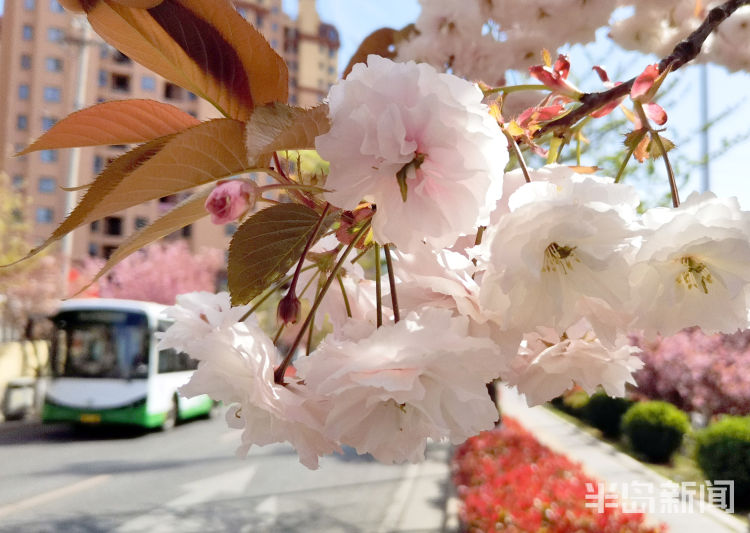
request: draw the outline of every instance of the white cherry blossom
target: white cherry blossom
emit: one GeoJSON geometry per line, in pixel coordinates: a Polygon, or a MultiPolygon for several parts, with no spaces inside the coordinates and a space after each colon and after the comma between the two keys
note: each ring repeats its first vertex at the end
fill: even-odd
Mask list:
{"type": "Polygon", "coordinates": [[[380,243],[393,243],[404,251],[414,250],[425,240],[439,249],[449,246],[462,234],[475,233],[478,226],[488,223],[489,213],[500,195],[503,169],[508,160],[507,143],[486,105],[482,103],[483,94],[477,86],[455,76],[439,73],[431,66],[412,62],[398,63],[376,56],[369,56],[367,65],[357,64],[347,78],[333,87],[329,94],[331,130],[315,140],[320,155],[330,161],[326,199],[338,207],[353,209],[363,199],[378,206],[373,221],[374,238],[380,243]]]}
{"type": "Polygon", "coordinates": [[[375,329],[371,324],[352,322],[338,332],[327,337],[312,355],[297,362],[299,376],[314,393],[330,400],[332,406],[325,419],[325,433],[329,438],[354,447],[359,454],[369,453],[384,463],[423,460],[427,438],[444,439],[457,443],[482,430],[492,427],[497,417],[496,408],[490,400],[485,385],[498,376],[502,365],[493,342],[485,338],[476,338],[468,335],[468,318],[458,317],[444,309],[429,309],[420,314],[410,313],[398,323],[375,329]]]}

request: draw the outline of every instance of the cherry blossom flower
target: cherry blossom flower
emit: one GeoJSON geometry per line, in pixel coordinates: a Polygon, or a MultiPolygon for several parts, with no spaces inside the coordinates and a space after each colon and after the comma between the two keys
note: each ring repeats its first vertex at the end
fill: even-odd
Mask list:
{"type": "Polygon", "coordinates": [[[480,258],[486,271],[481,280],[480,301],[482,308],[507,330],[531,331],[538,326],[552,327],[560,333],[602,304],[612,309],[622,308],[629,299],[628,260],[633,235],[630,218],[634,218],[633,205],[637,198],[630,189],[602,180],[573,174],[561,166],[544,170],[552,175],[548,181],[537,181],[521,186],[509,199],[510,213],[503,216],[497,225],[489,228],[484,253],[480,258]],[[590,300],[597,301],[601,304],[592,306],[590,300]]]}
{"type": "Polygon", "coordinates": [[[338,450],[338,445],[321,435],[325,400],[308,396],[308,389],[295,380],[285,386],[274,383],[274,367],[282,360],[271,339],[259,328],[253,316],[241,323],[236,321],[247,311],[246,306],[230,308],[228,294],[195,293],[178,297],[178,304],[169,309],[167,314],[176,321],[166,332],[160,342],[159,349],[172,347],[186,352],[199,363],[189,382],[180,388],[180,393],[186,397],[207,394],[215,400],[233,406],[227,413],[229,427],[244,428],[239,455],[246,454],[251,446],[289,441],[299,453],[301,462],[309,468],[317,468],[319,456],[338,450]]]}
{"type": "Polygon", "coordinates": [[[439,73],[431,66],[412,62],[398,63],[376,56],[369,56],[367,65],[357,64],[347,79],[334,86],[329,95],[331,130],[315,139],[317,149],[331,164],[326,184],[328,202],[345,209],[354,209],[363,198],[377,206],[373,221],[373,233],[377,242],[394,244],[404,251],[414,250],[425,240],[437,248],[449,246],[462,234],[475,233],[478,226],[487,223],[489,213],[500,195],[503,169],[508,160],[507,143],[487,107],[482,102],[483,94],[477,86],[452,75],[439,73]]]}
{"type": "Polygon", "coordinates": [[[643,242],[637,254],[630,280],[636,293],[633,304],[638,316],[637,325],[649,335],[656,333],[671,335],[686,327],[699,326],[707,333],[734,331],[748,326],[748,287],[750,283],[750,216],[740,208],[736,198],[720,199],[711,193],[694,193],[677,209],[657,208],[649,210],[643,218],[645,228],[643,242]]]}
{"type": "Polygon", "coordinates": [[[173,348],[179,351],[190,352],[193,345],[197,342],[214,333],[221,335],[226,333],[242,318],[249,309],[248,305],[232,307],[229,292],[221,292],[216,294],[205,291],[177,295],[176,304],[166,309],[164,313],[166,317],[175,321],[165,332],[160,334],[159,349],[173,348]]]}
{"type": "Polygon", "coordinates": [[[501,365],[493,341],[468,336],[468,318],[453,317],[450,311],[442,309],[428,309],[421,314],[411,313],[399,322],[376,329],[370,324],[352,321],[339,331],[326,338],[312,355],[297,362],[298,375],[315,394],[328,398],[332,404],[325,421],[325,434],[333,440],[355,447],[359,454],[369,453],[384,463],[423,460],[427,438],[440,439],[447,438],[454,443],[459,443],[481,430],[493,427],[498,412],[487,394],[485,384],[498,376],[501,365]]]}
{"type": "Polygon", "coordinates": [[[243,214],[254,206],[257,194],[257,187],[254,183],[243,180],[230,180],[219,182],[208,197],[205,203],[205,207],[211,214],[211,221],[215,224],[225,224],[233,221],[237,219],[243,214]]]}
{"type": "Polygon", "coordinates": [[[587,322],[582,320],[567,330],[563,339],[552,329],[540,328],[534,333],[527,334],[511,371],[503,376],[510,385],[514,385],[525,395],[529,405],[537,405],[550,400],[576,385],[580,386],[591,395],[601,385],[610,396],[624,396],[626,383],[636,384],[631,374],[643,367],[642,361],[634,354],[640,350],[631,345],[626,337],[621,336],[613,349],[605,346],[593,335],[587,322]]]}

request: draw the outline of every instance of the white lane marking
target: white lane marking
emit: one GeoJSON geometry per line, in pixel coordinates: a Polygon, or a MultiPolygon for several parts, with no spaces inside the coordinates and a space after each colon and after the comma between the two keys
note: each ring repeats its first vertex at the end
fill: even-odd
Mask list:
{"type": "Polygon", "coordinates": [[[378,533],[386,533],[396,530],[397,526],[403,515],[410,498],[415,481],[419,474],[420,468],[420,464],[409,464],[406,470],[405,474],[398,487],[391,502],[386,510],[383,521],[378,529],[378,533]]]}
{"type": "Polygon", "coordinates": [[[74,483],[43,493],[33,496],[17,502],[0,507],[0,517],[32,507],[47,503],[96,486],[112,477],[108,473],[96,476],[90,477],[74,483]]]}

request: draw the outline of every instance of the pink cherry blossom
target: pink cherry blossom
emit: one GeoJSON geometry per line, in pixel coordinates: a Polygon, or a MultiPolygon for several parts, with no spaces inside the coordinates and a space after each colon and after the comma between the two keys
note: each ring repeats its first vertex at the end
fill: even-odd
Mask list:
{"type": "Polygon", "coordinates": [[[256,192],[257,186],[253,183],[242,180],[229,180],[218,183],[205,202],[205,207],[211,214],[211,221],[215,224],[225,224],[233,221],[237,219],[249,209],[253,208],[256,198],[256,192]]]}

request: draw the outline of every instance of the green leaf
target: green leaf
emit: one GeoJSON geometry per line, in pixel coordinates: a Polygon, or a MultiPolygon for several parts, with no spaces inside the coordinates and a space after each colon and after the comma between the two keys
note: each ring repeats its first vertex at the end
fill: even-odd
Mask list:
{"type": "MultiPolygon", "coordinates": [[[[249,302],[270,285],[285,275],[288,271],[299,259],[311,234],[319,221],[320,215],[313,209],[297,204],[278,204],[260,211],[248,218],[236,231],[230,244],[228,262],[228,286],[233,305],[241,305],[249,302]]],[[[331,215],[323,224],[320,234],[329,226],[333,219],[331,215]]]]}
{"type": "Polygon", "coordinates": [[[104,275],[125,258],[143,247],[208,215],[208,211],[204,207],[205,201],[213,189],[210,185],[203,188],[176,206],[153,223],[141,229],[122,242],[90,283],[81,289],[78,293],[82,292],[104,275]]]}
{"type": "MultiPolygon", "coordinates": [[[[648,150],[650,155],[653,159],[658,159],[664,155],[661,150],[657,142],[653,138],[648,146],[648,150]]],[[[675,148],[677,146],[670,140],[660,135],[659,137],[661,140],[665,151],[668,152],[675,148]]]]}

